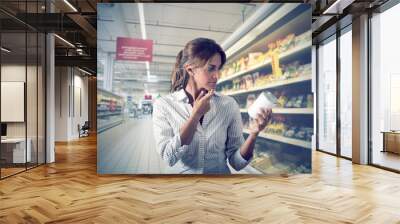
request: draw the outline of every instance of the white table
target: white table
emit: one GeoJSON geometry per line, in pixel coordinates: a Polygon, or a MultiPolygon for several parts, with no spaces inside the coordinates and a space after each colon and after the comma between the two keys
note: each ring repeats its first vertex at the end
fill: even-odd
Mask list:
{"type": "Polygon", "coordinates": [[[5,139],[1,139],[1,144],[3,145],[2,147],[6,146],[7,147],[11,146],[13,151],[12,155],[13,159],[12,162],[15,163],[20,163],[31,162],[31,139],[29,138],[26,139],[28,144],[27,145],[27,149],[25,152],[25,138],[7,138],[5,139]],[[27,161],[24,160],[27,158],[27,161]]]}

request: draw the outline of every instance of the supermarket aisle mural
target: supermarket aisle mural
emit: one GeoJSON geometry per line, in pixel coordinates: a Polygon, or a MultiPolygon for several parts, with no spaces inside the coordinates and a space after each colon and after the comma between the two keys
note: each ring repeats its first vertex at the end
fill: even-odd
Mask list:
{"type": "Polygon", "coordinates": [[[245,129],[249,126],[249,117],[246,110],[255,100],[261,92],[271,92],[277,99],[276,106],[273,110],[273,117],[265,129],[259,134],[259,138],[256,144],[255,157],[250,165],[262,173],[311,173],[311,144],[313,133],[313,103],[311,57],[311,15],[307,5],[303,5],[282,20],[283,25],[273,30],[266,30],[259,39],[254,41],[247,48],[237,52],[229,58],[227,64],[222,71],[219,80],[217,90],[236,99],[241,109],[245,135],[249,132],[245,129]]]}
{"type": "MultiPolygon", "coordinates": [[[[311,173],[311,144],[313,133],[314,94],[312,90],[311,45],[311,9],[308,4],[280,3],[259,3],[248,16],[266,5],[271,5],[271,13],[236,42],[242,47],[231,47],[225,50],[227,54],[227,62],[221,71],[216,90],[225,95],[233,97],[239,105],[243,124],[243,136],[247,138],[250,117],[247,110],[262,92],[275,95],[276,101],[272,118],[265,129],[258,135],[253,159],[249,165],[239,172],[251,174],[311,173]],[[277,19],[272,24],[266,25],[266,20],[273,18],[277,19]]],[[[121,82],[135,87],[139,79],[133,78],[116,79],[121,72],[108,67],[111,63],[107,63],[108,53],[98,58],[98,73],[103,75],[98,78],[98,100],[97,111],[99,128],[98,141],[98,173],[156,174],[161,173],[172,173],[155,150],[151,123],[152,105],[155,99],[169,93],[165,91],[153,91],[153,97],[148,97],[149,93],[144,90],[135,96],[120,86],[105,90],[107,77],[115,77],[111,81],[117,85],[121,82]],[[107,72],[115,73],[110,76],[107,72]]],[[[104,14],[125,14],[111,8],[122,4],[99,4],[99,13],[98,20],[106,20],[104,14]]],[[[146,21],[157,21],[156,12],[162,4],[145,4],[146,21]]],[[[215,40],[220,44],[232,34],[230,32],[223,35],[211,32],[206,35],[204,31],[198,34],[215,40]]],[[[200,14],[205,12],[206,3],[202,4],[174,4],[183,6],[181,10],[198,10],[200,14]]],[[[180,35],[174,32],[176,45],[183,44],[196,37],[194,32],[190,35],[180,35]]],[[[223,3],[214,5],[216,10],[223,8],[234,10],[239,4],[223,3]]],[[[109,42],[98,42],[99,49],[106,49],[109,42]]],[[[100,22],[98,31],[109,29],[106,24],[100,22]]],[[[174,16],[178,18],[180,12],[182,18],[189,12],[177,11],[174,16]]],[[[172,71],[173,63],[165,66],[165,70],[172,71]]],[[[158,47],[155,45],[153,54],[167,54],[157,52],[158,47]]],[[[135,9],[137,4],[124,4],[124,8],[130,5],[135,9]]],[[[204,20],[203,27],[209,27],[208,21],[204,20]]],[[[170,54],[176,56],[179,47],[170,54]]],[[[230,21],[221,15],[221,21],[230,21]]],[[[153,61],[149,67],[153,67],[158,62],[153,61]]],[[[155,43],[163,42],[153,37],[155,43]]],[[[100,40],[105,34],[98,34],[100,40]]],[[[196,21],[197,26],[203,21],[196,21]]],[[[121,22],[120,27],[127,25],[121,22]]],[[[237,29],[241,23],[233,27],[237,29]]],[[[168,77],[165,81],[170,85],[168,77]]],[[[239,15],[238,22],[242,19],[239,15]]],[[[153,55],[155,61],[158,58],[153,55]]]]}

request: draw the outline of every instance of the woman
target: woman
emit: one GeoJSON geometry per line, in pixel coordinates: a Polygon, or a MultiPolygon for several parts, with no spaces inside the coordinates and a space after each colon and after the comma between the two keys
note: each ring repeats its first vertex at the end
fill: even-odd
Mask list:
{"type": "Polygon", "coordinates": [[[160,98],[154,103],[153,124],[157,150],[161,157],[172,169],[167,173],[216,174],[229,174],[230,172],[227,162],[236,170],[242,170],[251,160],[256,138],[259,132],[264,129],[270,117],[271,110],[264,109],[259,113],[257,118],[251,122],[250,133],[245,142],[242,131],[242,122],[239,107],[234,99],[215,92],[219,72],[226,60],[226,55],[220,46],[213,40],[204,38],[197,38],[187,43],[183,50],[179,52],[172,76],[172,83],[171,94],[160,98]]]}

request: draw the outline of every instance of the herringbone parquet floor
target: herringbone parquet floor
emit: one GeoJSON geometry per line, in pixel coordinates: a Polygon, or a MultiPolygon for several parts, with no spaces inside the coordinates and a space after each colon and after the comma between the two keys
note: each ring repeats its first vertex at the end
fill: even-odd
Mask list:
{"type": "Polygon", "coordinates": [[[313,152],[313,174],[284,177],[274,176],[139,176],[122,175],[118,176],[97,176],[96,171],[96,137],[91,137],[67,144],[57,144],[56,163],[40,167],[7,179],[0,181],[0,223],[180,223],[374,223],[400,223],[400,175],[368,166],[351,165],[351,162],[318,152],[313,152]]]}

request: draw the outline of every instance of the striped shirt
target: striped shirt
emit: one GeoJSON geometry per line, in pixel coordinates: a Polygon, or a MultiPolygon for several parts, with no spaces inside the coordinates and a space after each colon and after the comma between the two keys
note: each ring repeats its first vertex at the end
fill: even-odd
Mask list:
{"type": "Polygon", "coordinates": [[[183,89],[157,99],[154,105],[153,122],[153,126],[157,151],[161,157],[169,166],[167,173],[212,174],[229,174],[230,172],[227,162],[236,170],[240,170],[245,167],[252,159],[246,160],[241,156],[239,148],[244,144],[242,121],[239,108],[236,102],[233,98],[216,93],[210,98],[210,109],[204,116],[203,124],[198,123],[196,132],[194,134],[192,141],[189,145],[182,145],[180,137],[180,129],[189,118],[193,107],[189,104],[189,100],[183,89]]]}

